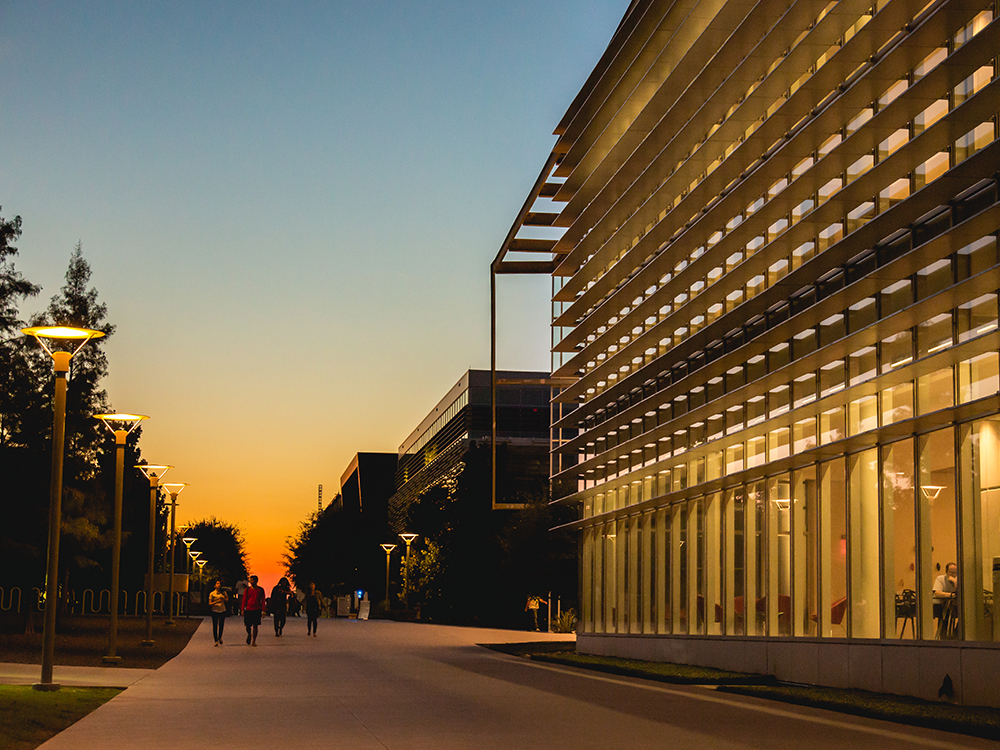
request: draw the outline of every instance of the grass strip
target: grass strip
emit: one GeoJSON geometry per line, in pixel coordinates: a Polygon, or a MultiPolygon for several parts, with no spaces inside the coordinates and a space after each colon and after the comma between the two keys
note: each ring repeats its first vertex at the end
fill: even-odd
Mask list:
{"type": "Polygon", "coordinates": [[[51,692],[37,691],[28,686],[0,686],[0,750],[28,750],[33,749],[85,716],[122,691],[114,688],[93,688],[65,687],[60,690],[51,692]]]}
{"type": "Polygon", "coordinates": [[[862,690],[778,684],[766,685],[719,686],[719,691],[838,711],[855,715],[996,740],[1000,740],[1000,710],[988,707],[960,706],[923,700],[911,697],[877,693],[862,690]]]}
{"type": "Polygon", "coordinates": [[[510,654],[527,657],[537,661],[577,667],[608,673],[654,680],[675,684],[724,685],[768,685],[776,682],[772,676],[728,671],[705,667],[583,654],[576,654],[573,643],[559,642],[541,642],[543,643],[488,644],[488,648],[510,654]]]}
{"type": "Polygon", "coordinates": [[[985,707],[961,706],[909,697],[860,690],[784,684],[769,676],[729,672],[693,666],[608,657],[576,654],[574,644],[565,642],[530,642],[509,644],[482,644],[494,650],[539,661],[562,664],[609,673],[680,684],[715,685],[718,691],[831,710],[865,717],[996,740],[1000,740],[1000,709],[985,707]]]}

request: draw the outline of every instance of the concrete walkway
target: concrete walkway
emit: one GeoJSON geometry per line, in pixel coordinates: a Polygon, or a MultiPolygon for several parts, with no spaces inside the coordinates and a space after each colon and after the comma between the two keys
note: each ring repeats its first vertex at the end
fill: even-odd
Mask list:
{"type": "Polygon", "coordinates": [[[551,638],[560,636],[379,621],[320,620],[318,638],[306,637],[304,620],[291,620],[279,640],[265,621],[256,649],[245,646],[241,623],[229,620],[225,647],[213,647],[210,622],[203,625],[180,655],[42,746],[46,750],[86,750],[90,748],[230,748],[269,747],[419,750],[543,748],[547,750],[624,747],[634,750],[649,748],[806,748],[813,750],[999,747],[987,741],[724,694],[705,688],[680,687],[536,663],[484,649],[474,644],[551,638]]]}

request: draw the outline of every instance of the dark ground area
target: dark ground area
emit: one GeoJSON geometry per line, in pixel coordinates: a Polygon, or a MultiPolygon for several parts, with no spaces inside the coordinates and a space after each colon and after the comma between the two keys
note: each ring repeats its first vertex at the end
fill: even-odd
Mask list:
{"type": "MultiPolygon", "coordinates": [[[[178,654],[186,645],[201,622],[201,618],[177,618],[174,626],[166,627],[161,616],[153,620],[153,638],[155,642],[150,648],[140,644],[147,634],[145,617],[118,617],[117,655],[122,657],[121,667],[151,669],[158,668],[178,654]]],[[[95,615],[71,615],[62,618],[57,627],[55,643],[55,664],[73,666],[102,666],[102,657],[108,653],[109,616],[95,615]]],[[[42,615],[33,618],[34,634],[25,634],[24,616],[0,618],[0,662],[41,664],[42,615]]]]}
{"type": "Polygon", "coordinates": [[[695,666],[577,654],[574,645],[560,642],[528,642],[513,644],[481,644],[493,650],[538,661],[677,684],[700,685],[728,692],[842,712],[871,718],[981,737],[1000,741],[1000,708],[955,705],[945,702],[932,702],[910,697],[876,693],[861,690],[787,684],[782,684],[767,676],[728,672],[695,666]]]}

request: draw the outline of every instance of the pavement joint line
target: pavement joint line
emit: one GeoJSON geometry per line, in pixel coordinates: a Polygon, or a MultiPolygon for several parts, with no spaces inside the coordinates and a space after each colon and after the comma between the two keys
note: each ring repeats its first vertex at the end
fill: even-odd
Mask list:
{"type": "MultiPolygon", "coordinates": [[[[692,691],[690,692],[667,687],[637,678],[613,677],[581,668],[569,666],[546,664],[522,657],[510,655],[504,655],[536,668],[555,672],[572,674],[580,677],[618,685],[638,688],[706,702],[720,704],[786,718],[796,719],[822,725],[855,731],[907,742],[918,745],[949,750],[962,750],[969,746],[876,727],[872,727],[840,720],[800,713],[770,706],[750,703],[692,691]]],[[[876,719],[868,719],[872,721],[881,721],[876,719]]]]}

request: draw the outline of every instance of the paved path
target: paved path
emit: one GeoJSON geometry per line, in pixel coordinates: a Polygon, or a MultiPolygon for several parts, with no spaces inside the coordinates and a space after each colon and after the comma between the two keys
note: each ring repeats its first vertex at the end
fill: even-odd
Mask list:
{"type": "Polygon", "coordinates": [[[131,750],[146,748],[355,748],[377,750],[523,749],[650,748],[806,748],[813,750],[998,747],[998,743],[723,694],[704,688],[679,687],[535,663],[480,648],[477,643],[537,639],[537,634],[375,621],[321,620],[318,638],[304,635],[305,622],[292,620],[279,640],[264,625],[257,649],[245,646],[238,621],[230,620],[225,647],[213,648],[210,623],[203,624],[183,653],[41,747],[49,750],[127,747],[131,750]]]}

